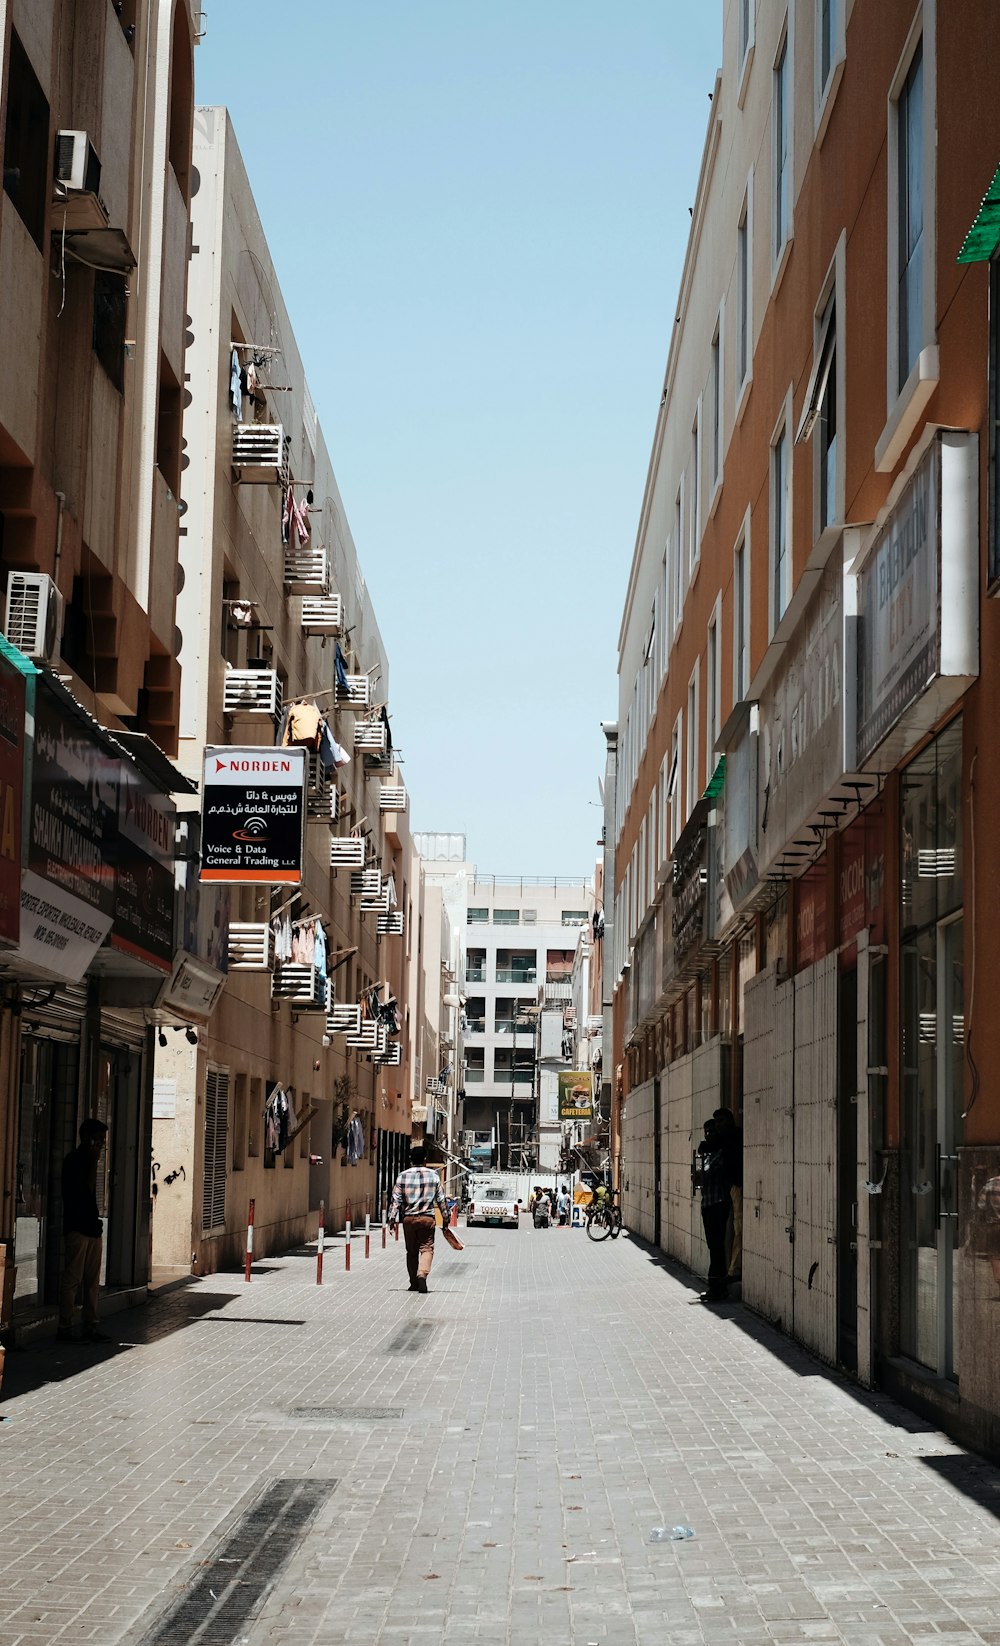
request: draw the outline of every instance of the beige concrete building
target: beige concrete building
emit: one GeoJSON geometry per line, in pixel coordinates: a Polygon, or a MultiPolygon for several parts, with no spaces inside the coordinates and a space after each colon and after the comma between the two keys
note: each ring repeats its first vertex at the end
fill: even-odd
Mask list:
{"type": "Polygon", "coordinates": [[[0,129],[3,145],[0,241],[0,562],[4,571],[4,805],[24,794],[28,827],[10,832],[3,849],[0,1050],[5,1097],[0,1104],[0,1242],[5,1258],[0,1325],[28,1331],[52,1312],[61,1256],[59,1166],[84,1115],[99,1115],[110,1127],[98,1195],[105,1216],[104,1281],[127,1296],[148,1278],[152,1019],[180,1020],[169,997],[171,973],[183,960],[184,935],[175,898],[173,788],[181,781],[163,755],[176,753],[179,673],[174,646],[179,528],[180,402],[183,379],[196,16],[187,0],[134,0],[119,9],[95,0],[4,0],[0,5],[0,129]]]}
{"type": "Polygon", "coordinates": [[[196,112],[194,146],[198,185],[192,201],[190,404],[185,416],[183,579],[177,611],[182,679],[179,764],[198,779],[206,746],[274,748],[289,706],[314,700],[337,746],[335,768],[310,751],[302,885],[234,884],[229,897],[228,983],[208,1029],[193,1044],[176,1035],[159,1052],[154,1150],[162,1170],[153,1231],[156,1262],[209,1269],[240,1259],[251,1199],[255,1202],[255,1251],[286,1248],[314,1234],[321,1199],[329,1228],[372,1212],[408,1145],[415,1037],[408,1013],[420,890],[407,825],[407,795],[392,747],[387,661],[368,590],[231,123],[225,109],[203,108],[196,112]]]}

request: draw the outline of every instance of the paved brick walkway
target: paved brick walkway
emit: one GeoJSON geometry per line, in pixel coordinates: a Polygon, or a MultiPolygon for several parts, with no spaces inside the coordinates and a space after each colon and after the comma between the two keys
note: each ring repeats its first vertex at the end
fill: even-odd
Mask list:
{"type": "Polygon", "coordinates": [[[591,1245],[581,1232],[470,1230],[464,1255],[439,1247],[429,1297],[406,1292],[401,1243],[363,1263],[357,1243],[349,1278],[337,1246],[320,1293],[309,1257],[268,1261],[247,1288],[237,1277],[210,1277],[109,1322],[127,1343],[117,1353],[54,1345],[9,1356],[0,1438],[0,1646],[72,1641],[117,1646],[152,1640],[156,1618],[202,1574],[236,1512],[276,1476],[336,1481],[303,1535],[292,1536],[259,1612],[235,1631],[197,1635],[213,1646],[321,1646],[428,1643],[538,1646],[745,1646],[838,1641],[850,1646],[1000,1642],[1000,1475],[890,1403],[857,1394],[736,1307],[712,1314],[694,1302],[695,1292],[633,1241],[591,1245]],[[653,1525],[691,1524],[693,1541],[649,1543],[653,1525]]]}

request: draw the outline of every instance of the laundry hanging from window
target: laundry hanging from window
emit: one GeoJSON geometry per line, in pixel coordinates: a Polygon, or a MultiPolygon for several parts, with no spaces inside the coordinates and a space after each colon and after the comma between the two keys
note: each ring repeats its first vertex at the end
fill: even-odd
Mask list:
{"type": "Polygon", "coordinates": [[[301,502],[296,500],[293,487],[289,485],[285,490],[283,497],[281,525],[281,539],[283,544],[287,545],[295,539],[300,547],[305,545],[311,537],[311,527],[309,519],[308,504],[304,498],[301,502]]]}
{"type": "Polygon", "coordinates": [[[231,408],[234,418],[238,421],[242,419],[243,408],[242,401],[242,374],[238,351],[234,346],[231,356],[230,377],[230,400],[231,408]]]}
{"type": "Polygon", "coordinates": [[[338,640],[335,645],[335,673],[337,686],[345,692],[348,688],[348,675],[342,650],[338,640]]]}

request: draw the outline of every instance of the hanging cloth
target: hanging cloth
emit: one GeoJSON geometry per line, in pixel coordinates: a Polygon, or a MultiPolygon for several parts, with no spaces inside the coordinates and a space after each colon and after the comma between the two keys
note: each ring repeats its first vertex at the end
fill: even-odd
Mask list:
{"type": "Polygon", "coordinates": [[[287,707],[287,714],[282,735],[283,745],[305,747],[315,751],[320,748],[323,721],[322,716],[315,702],[310,700],[290,702],[287,707]]]}
{"type": "Polygon", "coordinates": [[[338,767],[350,764],[352,758],[334,737],[328,721],[324,719],[321,724],[319,748],[320,761],[327,776],[338,767]]]}
{"type": "Polygon", "coordinates": [[[343,654],[338,640],[335,645],[335,673],[337,686],[346,692],[348,685],[348,677],[343,654]]]}
{"type": "Polygon", "coordinates": [[[364,1128],[358,1114],[356,1112],[351,1118],[347,1132],[346,1145],[347,1161],[349,1166],[355,1166],[364,1158],[365,1150],[365,1143],[364,1128]]]}
{"type": "Polygon", "coordinates": [[[239,355],[235,346],[232,350],[231,359],[230,387],[229,392],[231,409],[234,417],[238,422],[242,417],[242,379],[239,355]]]}
{"type": "Polygon", "coordinates": [[[391,753],[393,745],[389,720],[386,705],[382,705],[380,718],[385,729],[386,737],[386,753],[391,753]]]}
{"type": "Polygon", "coordinates": [[[325,931],[321,921],[317,919],[314,928],[314,947],[313,962],[319,976],[325,981],[327,975],[327,943],[325,931]]]}

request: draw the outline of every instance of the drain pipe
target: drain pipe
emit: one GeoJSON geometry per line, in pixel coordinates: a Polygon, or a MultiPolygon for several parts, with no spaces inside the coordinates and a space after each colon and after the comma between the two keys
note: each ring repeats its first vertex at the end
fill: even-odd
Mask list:
{"type": "Polygon", "coordinates": [[[54,493],[57,503],[57,516],[55,538],[53,574],[53,582],[58,590],[62,550],[63,527],[66,498],[64,491],[58,490],[54,493]]]}

